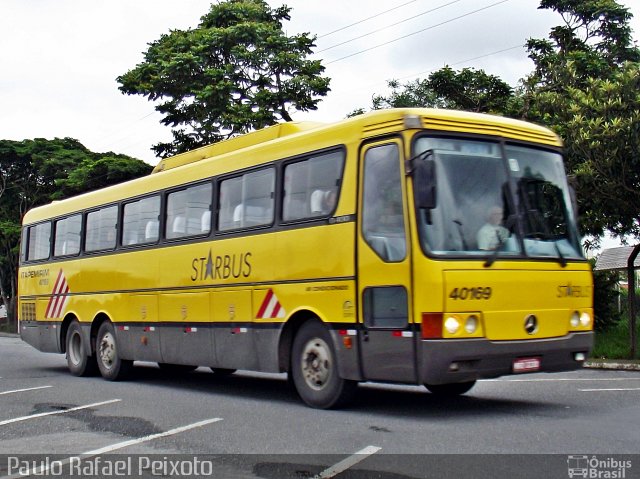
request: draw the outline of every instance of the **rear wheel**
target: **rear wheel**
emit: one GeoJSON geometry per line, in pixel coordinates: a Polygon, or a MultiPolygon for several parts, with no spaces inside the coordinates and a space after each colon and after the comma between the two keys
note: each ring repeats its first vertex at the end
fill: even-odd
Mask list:
{"type": "Polygon", "coordinates": [[[454,383],[438,385],[433,385],[425,384],[425,387],[433,394],[440,396],[447,397],[451,397],[461,395],[467,392],[475,385],[476,381],[468,381],[470,382],[454,383]]]}
{"type": "Polygon", "coordinates": [[[291,376],[296,389],[303,401],[311,407],[324,409],[335,408],[345,405],[353,397],[357,387],[357,382],[341,378],[338,373],[336,356],[328,330],[320,323],[316,321],[311,321],[302,325],[294,339],[292,350],[291,367],[291,376]]]}
{"type": "Polygon", "coordinates": [[[97,374],[98,368],[95,356],[87,354],[90,350],[82,333],[81,327],[78,321],[73,321],[68,328],[66,336],[66,357],[69,370],[73,375],[82,377],[91,376],[97,374]]]}
{"type": "Polygon", "coordinates": [[[105,321],[101,325],[98,331],[96,345],[96,352],[98,367],[102,376],[106,379],[112,381],[116,381],[124,379],[131,371],[133,362],[130,360],[125,360],[120,357],[114,328],[111,322],[105,321]]]}

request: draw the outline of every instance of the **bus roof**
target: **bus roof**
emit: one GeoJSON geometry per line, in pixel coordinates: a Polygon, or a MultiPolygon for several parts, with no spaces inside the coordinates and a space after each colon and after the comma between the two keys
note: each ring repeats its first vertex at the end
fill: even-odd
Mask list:
{"type": "Polygon", "coordinates": [[[288,122],[275,125],[209,145],[168,158],[161,160],[152,171],[152,173],[157,173],[198,161],[228,153],[286,136],[316,128],[324,125],[323,123],[311,122],[288,122]]]}
{"type": "Polygon", "coordinates": [[[309,152],[411,128],[472,134],[479,134],[531,142],[556,147],[563,146],[559,137],[549,129],[523,121],[485,114],[440,109],[406,108],[373,111],[334,123],[294,122],[276,125],[162,160],[150,175],[32,209],[24,216],[23,224],[31,224],[47,219],[141,195],[260,164],[309,152]]]}

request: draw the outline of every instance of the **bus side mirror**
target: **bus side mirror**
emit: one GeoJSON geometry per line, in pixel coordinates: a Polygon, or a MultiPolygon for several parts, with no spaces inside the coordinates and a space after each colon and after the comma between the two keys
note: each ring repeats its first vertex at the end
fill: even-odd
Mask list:
{"type": "Polygon", "coordinates": [[[434,160],[418,160],[414,165],[412,173],[413,179],[414,192],[416,207],[424,209],[433,209],[437,206],[436,185],[436,168],[434,160]]]}

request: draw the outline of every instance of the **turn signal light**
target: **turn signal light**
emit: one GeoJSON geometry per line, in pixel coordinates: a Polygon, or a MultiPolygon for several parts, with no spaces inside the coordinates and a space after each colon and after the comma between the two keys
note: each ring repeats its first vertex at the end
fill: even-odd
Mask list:
{"type": "Polygon", "coordinates": [[[443,313],[422,313],[421,335],[423,339],[441,339],[443,336],[442,332],[443,322],[443,313]]]}

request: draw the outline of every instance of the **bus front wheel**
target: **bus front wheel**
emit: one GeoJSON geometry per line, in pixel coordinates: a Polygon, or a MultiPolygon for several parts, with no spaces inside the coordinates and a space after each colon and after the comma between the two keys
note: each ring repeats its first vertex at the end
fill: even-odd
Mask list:
{"type": "Polygon", "coordinates": [[[119,355],[114,326],[110,322],[106,321],[99,327],[96,344],[96,352],[98,367],[103,378],[112,381],[117,381],[125,378],[130,372],[132,368],[132,361],[122,359],[119,355]]]}
{"type": "Polygon", "coordinates": [[[336,356],[328,330],[320,323],[316,321],[309,321],[302,325],[295,337],[292,348],[291,369],[292,380],[297,391],[302,400],[311,407],[324,409],[335,408],[345,405],[353,396],[357,387],[357,382],[341,378],[338,373],[336,356]]]}
{"type": "Polygon", "coordinates": [[[461,395],[467,392],[475,385],[476,381],[470,381],[466,382],[435,385],[425,384],[425,386],[432,394],[444,397],[451,397],[461,395]]]}
{"type": "Polygon", "coordinates": [[[74,320],[70,325],[67,331],[66,338],[66,356],[68,368],[72,375],[83,377],[90,376],[97,374],[98,368],[95,356],[91,355],[87,355],[88,348],[85,341],[79,322],[74,320]]]}

